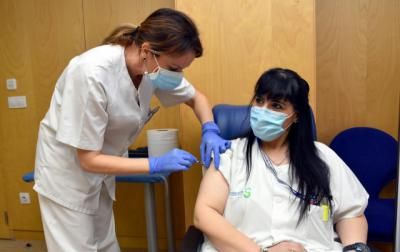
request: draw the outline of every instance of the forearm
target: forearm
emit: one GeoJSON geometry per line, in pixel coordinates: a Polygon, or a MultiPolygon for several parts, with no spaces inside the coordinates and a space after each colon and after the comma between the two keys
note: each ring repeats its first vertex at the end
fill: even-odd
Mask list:
{"type": "Polygon", "coordinates": [[[207,237],[217,249],[217,250],[222,252],[227,251],[233,252],[237,251],[260,252],[260,247],[252,240],[239,231],[232,225],[220,214],[215,210],[211,208],[207,207],[200,207],[196,206],[195,213],[195,218],[194,223],[196,227],[204,232],[207,236],[207,237]]]}
{"type": "Polygon", "coordinates": [[[187,105],[192,108],[196,116],[200,122],[202,124],[209,121],[213,121],[213,116],[211,111],[211,107],[209,103],[207,98],[202,93],[197,90],[196,91],[195,96],[190,100],[184,103],[187,105]]]}
{"type": "Polygon", "coordinates": [[[130,158],[114,156],[102,154],[99,152],[81,150],[77,150],[82,169],[88,172],[96,173],[120,175],[125,174],[130,174],[149,173],[149,162],[147,158],[130,158]]]}
{"type": "Polygon", "coordinates": [[[366,219],[364,215],[360,216],[341,220],[336,223],[336,230],[340,238],[342,243],[344,246],[358,242],[366,243],[367,238],[368,226],[366,219]]]}

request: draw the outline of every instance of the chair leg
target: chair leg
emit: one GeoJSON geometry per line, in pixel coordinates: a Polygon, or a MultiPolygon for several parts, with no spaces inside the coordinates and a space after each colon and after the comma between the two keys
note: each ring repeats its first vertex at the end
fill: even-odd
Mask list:
{"type": "Polygon", "coordinates": [[[145,186],[145,198],[146,220],[146,226],[148,245],[148,251],[151,252],[158,252],[157,235],[157,228],[156,217],[155,208],[156,210],[155,203],[155,199],[154,184],[152,183],[145,183],[144,188],[145,186]]]}
{"type": "Polygon", "coordinates": [[[174,240],[174,234],[172,216],[171,202],[170,195],[170,191],[168,179],[169,178],[163,177],[165,190],[165,208],[167,235],[168,248],[168,252],[173,252],[175,251],[174,240]]]}

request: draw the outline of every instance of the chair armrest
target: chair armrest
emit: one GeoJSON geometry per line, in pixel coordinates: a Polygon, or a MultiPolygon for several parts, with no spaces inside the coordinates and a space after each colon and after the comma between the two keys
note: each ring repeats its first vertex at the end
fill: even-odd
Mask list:
{"type": "Polygon", "coordinates": [[[198,251],[198,247],[203,243],[204,239],[203,234],[200,230],[193,226],[190,226],[184,236],[181,247],[181,252],[196,252],[198,251]]]}

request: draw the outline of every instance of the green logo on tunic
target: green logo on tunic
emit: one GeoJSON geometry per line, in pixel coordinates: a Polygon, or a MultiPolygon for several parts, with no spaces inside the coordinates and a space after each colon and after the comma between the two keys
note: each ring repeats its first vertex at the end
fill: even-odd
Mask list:
{"type": "Polygon", "coordinates": [[[249,186],[248,188],[245,188],[244,192],[243,190],[243,194],[244,198],[249,198],[251,195],[251,189],[249,186]]]}

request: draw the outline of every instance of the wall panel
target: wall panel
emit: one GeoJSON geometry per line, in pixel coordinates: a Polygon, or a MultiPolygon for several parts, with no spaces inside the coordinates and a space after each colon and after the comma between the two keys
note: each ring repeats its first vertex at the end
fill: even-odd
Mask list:
{"type": "MultiPolygon", "coordinates": [[[[213,104],[219,103],[248,104],[250,100],[256,80],[267,69],[273,67],[287,67],[295,70],[308,80],[312,90],[310,99],[313,105],[315,100],[315,49],[314,1],[291,1],[268,0],[248,1],[176,0],[176,8],[189,14],[198,25],[205,50],[204,56],[196,60],[190,68],[185,72],[188,78],[196,87],[207,95],[213,104]]],[[[181,112],[183,136],[183,147],[199,156],[200,132],[200,126],[190,109],[183,106],[181,112]]],[[[201,177],[201,168],[197,166],[184,174],[185,221],[187,225],[192,223],[194,203],[201,177]]]]}
{"type": "Polygon", "coordinates": [[[329,143],[336,134],[347,128],[357,126],[364,126],[375,127],[385,131],[397,138],[398,130],[399,114],[398,110],[400,86],[399,82],[400,74],[400,1],[390,0],[349,1],[343,0],[335,1],[323,0],[317,2],[317,113],[318,134],[320,140],[329,143]]]}
{"type": "Polygon", "coordinates": [[[83,22],[81,16],[81,0],[59,1],[42,0],[38,1],[28,0],[5,0],[0,2],[0,17],[2,25],[0,29],[0,66],[0,80],[2,84],[0,90],[0,152],[1,168],[6,180],[0,189],[5,190],[11,228],[15,230],[42,230],[36,194],[32,189],[32,185],[22,182],[22,175],[34,168],[34,159],[38,127],[39,122],[47,110],[56,79],[71,57],[84,49],[83,30],[83,22]],[[26,95],[28,105],[27,109],[7,109],[7,96],[26,95]],[[28,205],[19,204],[18,193],[22,191],[31,193],[32,204],[28,205]],[[7,91],[5,87],[5,80],[12,77],[16,78],[18,86],[17,91],[7,91]]]}

